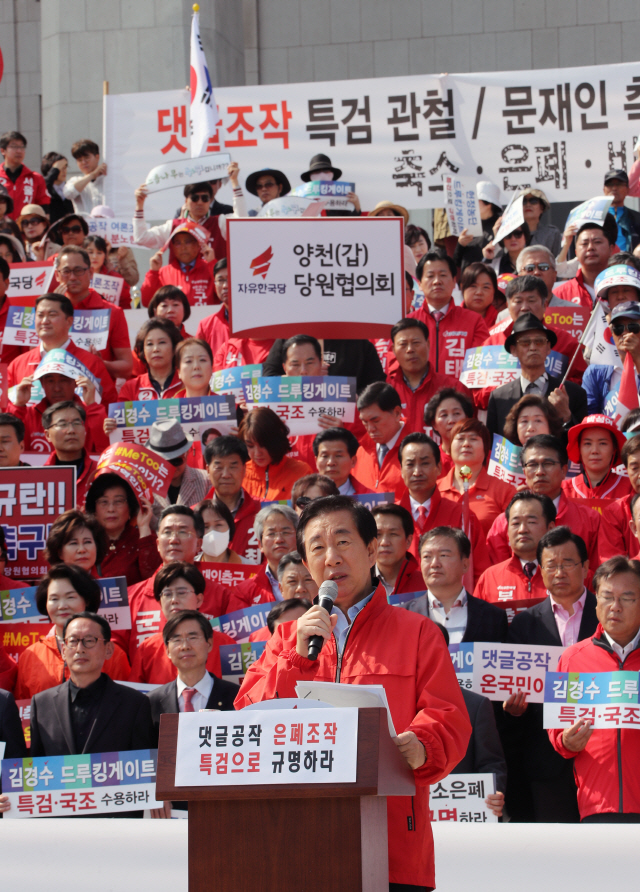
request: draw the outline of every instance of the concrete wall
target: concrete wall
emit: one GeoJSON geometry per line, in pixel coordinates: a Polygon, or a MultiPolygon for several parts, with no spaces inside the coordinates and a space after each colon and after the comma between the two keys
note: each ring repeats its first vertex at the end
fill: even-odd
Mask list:
{"type": "Polygon", "coordinates": [[[40,19],[41,3],[36,0],[0,0],[0,48],[4,64],[4,71],[0,84],[0,132],[17,129],[24,134],[28,142],[25,164],[39,171],[40,165],[41,124],[40,101],[41,90],[40,59],[40,19]]]}

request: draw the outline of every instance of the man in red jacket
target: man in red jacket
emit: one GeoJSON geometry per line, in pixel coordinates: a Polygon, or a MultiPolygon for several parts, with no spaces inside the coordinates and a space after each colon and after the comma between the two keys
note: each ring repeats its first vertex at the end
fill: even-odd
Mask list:
{"type": "Polygon", "coordinates": [[[632,519],[631,503],[634,497],[640,490],[640,435],[634,435],[626,442],[621,452],[621,458],[627,470],[629,482],[633,491],[629,494],[618,499],[604,508],[600,522],[598,549],[600,560],[605,561],[617,555],[624,555],[628,557],[636,557],[638,550],[638,540],[629,526],[632,519]]]}
{"type": "Polygon", "coordinates": [[[352,495],[370,493],[374,491],[363,484],[351,473],[356,465],[356,458],[359,447],[358,441],[352,432],[343,427],[327,429],[316,435],[313,442],[313,451],[318,472],[328,477],[334,481],[340,493],[344,495],[352,495]]]}
{"type": "Polygon", "coordinates": [[[429,814],[428,787],[447,775],[464,755],[471,728],[443,636],[427,619],[388,605],[383,585],[373,585],[371,571],[376,562],[377,544],[376,522],[369,511],[346,495],[316,499],[304,509],[297,532],[298,549],[318,586],[325,580],[336,580],[339,595],[330,614],[317,604],[295,622],[279,627],[267,644],[263,657],[249,668],[236,702],[237,708],[274,697],[295,697],[296,682],[313,680],[349,684],[383,684],[398,737],[393,739],[413,774],[416,787],[415,797],[389,797],[387,801],[390,892],[399,892],[404,886],[422,890],[435,887],[434,853],[429,814]],[[308,660],[309,638],[319,634],[325,642],[317,660],[308,660]]]}
{"type": "MultiPolygon", "coordinates": [[[[598,545],[600,515],[594,510],[566,497],[562,491],[562,482],[566,476],[568,468],[568,459],[565,447],[557,438],[547,434],[541,434],[528,439],[522,450],[521,457],[527,489],[534,493],[548,496],[553,502],[557,511],[556,524],[568,527],[583,539],[588,549],[590,568],[599,566],[598,545]]],[[[488,552],[492,565],[507,560],[512,554],[508,539],[506,515],[499,515],[495,520],[487,537],[488,552]]]]}
{"type": "Polygon", "coordinates": [[[414,534],[414,522],[410,512],[401,506],[394,504],[382,504],[372,507],[372,513],[375,519],[378,533],[378,553],[376,567],[377,574],[388,595],[404,593],[421,592],[426,590],[419,563],[409,550],[414,534]]]}
{"type": "Polygon", "coordinates": [[[354,476],[366,486],[377,492],[400,492],[403,488],[398,455],[398,451],[404,428],[400,398],[396,390],[385,382],[374,382],[366,387],[358,399],[357,406],[361,420],[367,432],[362,439],[357,453],[354,476]]]}
{"type": "Polygon", "coordinates": [[[45,181],[41,174],[30,170],[23,164],[28,140],[20,133],[13,131],[2,134],[0,138],[0,152],[3,157],[3,162],[0,166],[0,185],[4,186],[13,201],[13,209],[9,215],[14,221],[19,216],[23,207],[30,204],[36,204],[42,207],[49,205],[50,200],[45,181]]]}
{"type": "Polygon", "coordinates": [[[215,263],[213,270],[215,292],[222,305],[218,311],[200,321],[197,328],[196,337],[205,341],[210,345],[214,358],[219,348],[230,338],[230,327],[228,309],[229,286],[228,281],[228,259],[224,257],[215,263]]]}
{"type": "Polygon", "coordinates": [[[76,506],[83,510],[88,489],[92,482],[97,468],[97,463],[92,459],[86,447],[86,413],[83,406],[73,401],[65,401],[50,406],[42,413],[42,423],[46,438],[52,446],[52,451],[45,465],[73,465],[76,469],[76,506]]]}
{"type": "Polygon", "coordinates": [[[482,575],[474,592],[474,596],[508,609],[513,608],[515,602],[529,602],[519,607],[530,607],[546,598],[547,592],[537,559],[537,549],[539,541],[547,532],[555,527],[556,509],[550,497],[522,490],[514,495],[505,512],[509,542],[512,552],[512,557],[487,569],[482,575]]]}
{"type": "MultiPolygon", "coordinates": [[[[556,751],[565,758],[574,760],[574,773],[578,787],[578,805],[582,823],[640,823],[640,774],[637,769],[640,759],[640,736],[636,729],[618,728],[612,723],[611,729],[593,729],[586,699],[573,708],[574,715],[584,714],[568,727],[549,729],[549,738],[556,751]]],[[[557,672],[606,673],[622,671],[633,672],[637,677],[640,667],[640,562],[619,556],[604,562],[595,573],[593,584],[597,599],[596,610],[599,625],[594,636],[567,648],[558,664],[557,672]]]]}
{"type": "Polygon", "coordinates": [[[399,394],[405,419],[405,433],[424,431],[424,408],[434,394],[439,390],[445,387],[453,388],[462,393],[472,402],[473,397],[470,391],[456,377],[434,371],[430,359],[430,349],[429,330],[423,322],[415,318],[401,319],[391,330],[392,351],[399,365],[387,374],[387,381],[399,394]]]}
{"type": "Polygon", "coordinates": [[[416,277],[420,282],[425,298],[423,306],[409,315],[427,325],[431,346],[431,362],[435,371],[459,379],[466,351],[483,343],[490,334],[480,314],[455,305],[452,296],[456,281],[457,267],[450,257],[437,251],[431,251],[422,257],[416,268],[416,277]]]}
{"type": "Polygon", "coordinates": [[[262,560],[260,545],[254,531],[254,520],[261,507],[260,502],[252,497],[242,486],[249,457],[245,442],[234,436],[220,436],[206,445],[204,456],[212,486],[205,498],[210,499],[214,498],[226,505],[232,513],[235,526],[235,534],[230,546],[233,550],[250,563],[259,564],[262,560]]]}
{"type": "Polygon", "coordinates": [[[590,312],[595,300],[595,279],[607,266],[610,256],[617,251],[616,241],[618,229],[616,221],[611,214],[607,214],[601,226],[591,222],[582,225],[577,232],[575,240],[575,251],[579,264],[579,270],[575,277],[559,285],[554,292],[557,297],[580,305],[590,312]]]}
{"type": "Polygon", "coordinates": [[[141,297],[143,306],[147,306],[160,287],[170,285],[180,288],[186,296],[191,306],[202,306],[213,303],[214,289],[214,278],[213,267],[215,255],[207,240],[208,234],[203,228],[191,221],[186,221],[173,230],[166,245],[151,258],[149,263],[150,267],[141,286],[141,297]],[[162,266],[163,252],[168,246],[170,255],[169,264],[162,266]]]}

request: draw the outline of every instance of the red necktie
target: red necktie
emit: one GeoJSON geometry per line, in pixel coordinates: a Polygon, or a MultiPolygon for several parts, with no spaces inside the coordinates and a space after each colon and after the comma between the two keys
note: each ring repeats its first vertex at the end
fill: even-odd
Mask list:
{"type": "Polygon", "coordinates": [[[431,314],[436,323],[439,323],[444,316],[445,315],[443,312],[439,311],[432,311],[431,314]]]}
{"type": "Polygon", "coordinates": [[[417,526],[420,533],[424,532],[424,530],[426,523],[427,512],[425,507],[421,504],[418,508],[418,515],[417,526]]]}
{"type": "Polygon", "coordinates": [[[195,688],[185,688],[182,693],[182,695],[184,702],[184,712],[195,712],[194,707],[192,703],[193,698],[197,692],[195,688]]]}

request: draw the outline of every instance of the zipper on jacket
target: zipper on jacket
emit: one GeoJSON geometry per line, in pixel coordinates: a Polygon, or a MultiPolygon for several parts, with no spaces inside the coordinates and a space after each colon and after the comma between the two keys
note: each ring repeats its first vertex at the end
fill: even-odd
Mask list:
{"type": "MultiPolygon", "coordinates": [[[[440,320],[435,320],[436,328],[436,354],[435,371],[439,373],[439,328],[440,320]]],[[[426,297],[425,300],[426,302],[426,297]]]]}

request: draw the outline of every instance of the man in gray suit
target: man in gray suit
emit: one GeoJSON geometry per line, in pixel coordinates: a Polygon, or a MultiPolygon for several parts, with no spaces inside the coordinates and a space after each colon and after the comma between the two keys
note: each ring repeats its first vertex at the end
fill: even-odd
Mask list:
{"type": "Polygon", "coordinates": [[[207,471],[194,468],[187,464],[188,453],[193,444],[193,438],[186,434],[178,420],[174,418],[153,423],[150,429],[147,446],[175,467],[175,473],[166,496],[154,495],[152,527],[157,530],[160,515],[165,508],[173,504],[189,506],[195,505],[204,499],[211,486],[207,471]]]}

